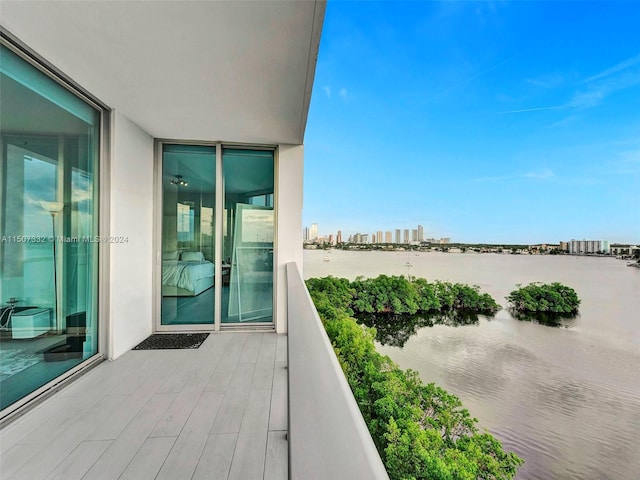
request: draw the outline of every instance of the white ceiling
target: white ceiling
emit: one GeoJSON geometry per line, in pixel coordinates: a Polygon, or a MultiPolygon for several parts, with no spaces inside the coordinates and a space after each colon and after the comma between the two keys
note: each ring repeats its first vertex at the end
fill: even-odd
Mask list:
{"type": "Polygon", "coordinates": [[[0,20],[4,28],[100,101],[124,114],[156,138],[274,144],[279,143],[301,144],[303,140],[326,1],[152,1],[24,1],[2,0],[0,4],[0,20]]]}

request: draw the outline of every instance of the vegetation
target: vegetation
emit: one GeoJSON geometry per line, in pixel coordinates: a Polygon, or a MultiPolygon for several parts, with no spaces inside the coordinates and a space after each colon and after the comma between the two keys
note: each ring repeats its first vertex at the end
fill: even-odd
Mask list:
{"type": "MultiPolygon", "coordinates": [[[[331,244],[327,242],[319,242],[306,242],[303,244],[304,248],[321,249],[326,250],[330,249],[345,250],[370,251],[403,251],[426,252],[434,251],[447,252],[458,249],[463,253],[470,251],[481,253],[511,251],[515,249],[519,252],[530,250],[536,246],[524,245],[496,244],[466,244],[457,242],[444,244],[423,242],[410,244],[390,243],[363,243],[343,242],[335,244],[331,244]]],[[[539,253],[539,249],[534,249],[539,253]]]]}
{"type": "Polygon", "coordinates": [[[489,294],[481,293],[478,286],[470,286],[462,284],[437,281],[431,284],[424,279],[416,279],[410,282],[406,277],[381,275],[376,278],[368,278],[358,277],[353,283],[346,279],[330,277],[307,279],[307,286],[320,303],[317,309],[341,307],[350,315],[357,314],[391,314],[442,313],[454,311],[465,311],[493,315],[501,308],[489,294]]]}
{"type": "Polygon", "coordinates": [[[578,308],[580,301],[576,292],[571,288],[556,282],[549,284],[545,284],[537,282],[522,287],[518,284],[518,289],[511,292],[506,298],[510,304],[513,311],[518,314],[539,314],[574,315],[578,312],[578,308]]]}
{"type": "Polygon", "coordinates": [[[419,311],[446,311],[457,308],[475,307],[495,311],[499,306],[479,293],[478,288],[439,282],[431,284],[422,279],[413,282],[397,277],[380,276],[376,279],[358,279],[354,282],[331,277],[309,279],[307,284],[340,363],[391,479],[488,480],[515,478],[518,467],[524,462],[517,455],[504,451],[499,441],[488,433],[478,431],[477,422],[462,405],[459,399],[433,384],[423,385],[416,372],[402,370],[387,357],[376,352],[374,342],[376,330],[359,324],[351,317],[355,312],[384,313],[389,315],[415,313],[419,311]]]}

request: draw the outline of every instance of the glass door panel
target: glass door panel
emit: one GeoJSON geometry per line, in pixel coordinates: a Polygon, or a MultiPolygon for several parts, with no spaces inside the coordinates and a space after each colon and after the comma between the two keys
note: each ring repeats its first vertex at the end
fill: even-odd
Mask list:
{"type": "Polygon", "coordinates": [[[98,233],[97,194],[97,153],[92,135],[13,135],[0,135],[2,150],[0,169],[0,283],[0,410],[4,408],[97,353],[98,345],[97,303],[98,299],[98,244],[93,240],[98,233]]]}
{"type": "Polygon", "coordinates": [[[224,185],[223,261],[222,268],[223,274],[221,319],[222,323],[239,323],[250,322],[269,323],[273,321],[273,271],[274,221],[273,201],[274,193],[274,155],[272,151],[233,149],[223,149],[222,157],[224,185]]]}
{"type": "Polygon", "coordinates": [[[213,325],[215,305],[214,284],[214,271],[216,172],[216,146],[209,146],[164,144],[162,150],[162,294],[161,325],[213,325]]]}

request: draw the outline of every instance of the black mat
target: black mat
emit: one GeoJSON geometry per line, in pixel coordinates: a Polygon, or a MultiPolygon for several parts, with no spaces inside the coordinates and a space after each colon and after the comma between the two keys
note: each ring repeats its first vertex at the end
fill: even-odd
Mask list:
{"type": "Polygon", "coordinates": [[[132,349],[135,350],[144,350],[167,349],[197,349],[205,341],[209,334],[210,333],[182,333],[180,334],[156,334],[152,335],[132,349]]]}

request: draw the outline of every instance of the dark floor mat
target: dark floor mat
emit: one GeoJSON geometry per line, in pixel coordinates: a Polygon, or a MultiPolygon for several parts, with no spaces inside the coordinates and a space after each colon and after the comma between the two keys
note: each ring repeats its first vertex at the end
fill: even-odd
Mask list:
{"type": "Polygon", "coordinates": [[[167,349],[197,349],[205,341],[209,334],[210,333],[182,333],[180,334],[156,334],[152,335],[132,349],[135,350],[144,350],[167,349]]]}

